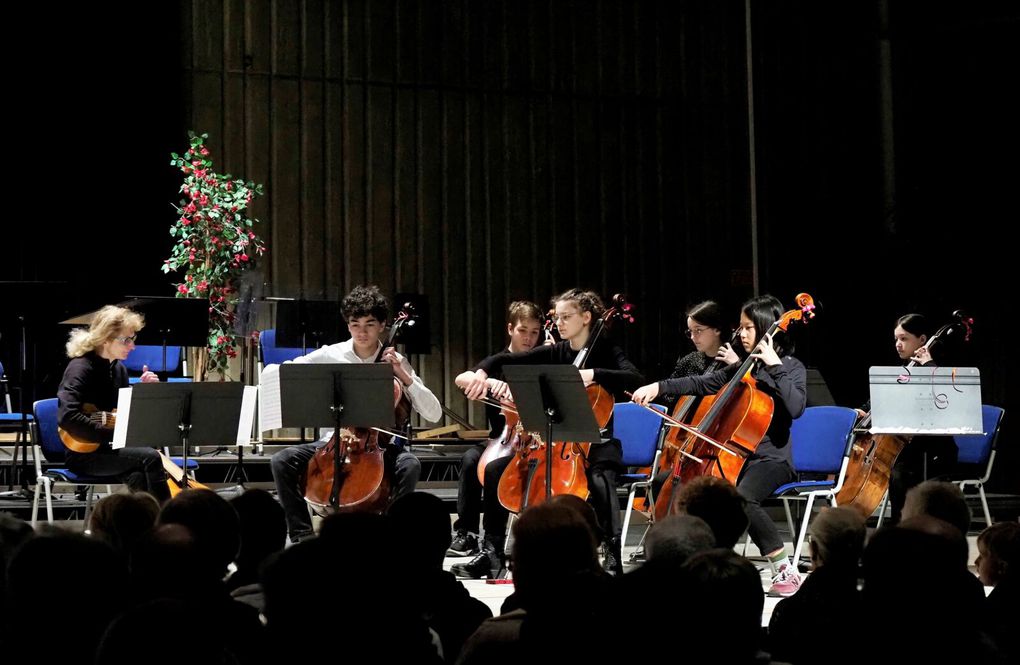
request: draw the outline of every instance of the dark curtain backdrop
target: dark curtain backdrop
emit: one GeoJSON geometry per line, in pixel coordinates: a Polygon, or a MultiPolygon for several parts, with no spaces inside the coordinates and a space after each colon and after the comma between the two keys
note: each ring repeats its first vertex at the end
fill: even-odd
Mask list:
{"type": "MultiPolygon", "coordinates": [[[[712,2],[397,0],[197,0],[156,4],[141,16],[130,5],[18,10],[31,47],[4,47],[13,72],[3,279],[61,282],[20,288],[22,306],[38,324],[38,384],[44,393],[63,367],[50,319],[133,293],[172,293],[158,268],[168,252],[178,180],[167,155],[186,146],[186,129],[208,132],[217,168],[263,183],[268,193],[255,204],[271,249],[260,267],[271,296],[335,299],[357,283],[377,282],[386,292],[425,293],[431,306],[430,353],[414,359],[425,380],[454,411],[469,413],[451,378],[504,342],[503,309],[511,298],[539,300],[573,286],[627,294],[636,306],[636,323],[614,335],[651,379],[662,377],[689,343],[677,333],[685,307],[715,297],[734,312],[756,286],[790,304],[797,291],[810,291],[823,305],[816,322],[796,335],[799,355],[823,374],[838,402],[855,406],[867,398],[867,366],[893,363],[892,328],[898,314],[920,309],[940,323],[959,307],[971,309],[979,325],[970,347],[947,350],[947,360],[981,366],[985,401],[1011,407],[1007,389],[1010,226],[1015,222],[1017,9],[1005,2],[778,1],[712,2]]],[[[13,334],[8,313],[0,343],[6,360],[13,334]]],[[[997,475],[1001,487],[1017,481],[1005,468],[997,475]]],[[[1007,449],[1004,468],[1018,458],[1007,449]]]]}

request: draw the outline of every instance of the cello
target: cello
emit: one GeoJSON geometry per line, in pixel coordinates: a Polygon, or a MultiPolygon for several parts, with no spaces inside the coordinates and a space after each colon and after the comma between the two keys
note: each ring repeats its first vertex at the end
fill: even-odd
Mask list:
{"type": "MultiPolygon", "coordinates": [[[[866,518],[871,516],[883,500],[888,489],[892,469],[900,453],[912,437],[893,434],[871,434],[868,430],[871,425],[871,411],[861,417],[855,427],[857,433],[851,446],[847,469],[842,487],[835,497],[836,505],[853,507],[866,518]]],[[[938,329],[922,347],[929,350],[936,342],[954,334],[963,334],[965,341],[969,341],[972,331],[973,319],[957,309],[953,314],[954,320],[938,329]]],[[[916,366],[916,361],[910,360],[904,367],[909,368],[916,366]]]]}
{"type": "MultiPolygon", "coordinates": [[[[515,457],[504,471],[499,483],[498,496],[500,503],[512,513],[521,513],[527,506],[542,502],[546,497],[544,483],[534,483],[534,479],[546,477],[546,443],[538,433],[524,431],[518,422],[514,453],[515,457]]],[[[589,497],[586,470],[590,442],[552,442],[552,495],[571,494],[583,499],[589,497]]],[[[592,350],[604,331],[618,318],[633,323],[632,307],[622,294],[615,294],[610,307],[593,323],[587,340],[572,364],[579,369],[584,369],[592,350]]],[[[604,430],[612,416],[615,399],[606,389],[593,382],[585,388],[599,428],[604,430]]]]}
{"type": "MultiPolygon", "coordinates": [[[[770,425],[774,410],[773,398],[757,389],[752,373],[758,360],[749,356],[739,367],[734,375],[718,393],[703,397],[693,418],[694,427],[679,427],[687,433],[685,439],[678,447],[670,474],[655,499],[654,520],[662,520],[671,513],[675,488],[701,475],[717,476],[735,485],[745,463],[754,453],[770,425]]],[[[797,308],[785,312],[758,339],[759,343],[767,335],[771,337],[778,331],[786,332],[790,324],[795,321],[806,322],[814,316],[815,303],[809,294],[801,293],[796,298],[797,308]]]]}
{"type": "MultiPolygon", "coordinates": [[[[382,512],[388,503],[391,483],[391,473],[385,466],[384,447],[396,434],[375,428],[337,428],[328,443],[317,451],[309,462],[305,478],[304,498],[315,513],[322,516],[337,512],[382,512]]],[[[393,391],[395,418],[399,430],[405,430],[410,418],[411,406],[400,381],[394,376],[393,391]]],[[[398,313],[374,361],[380,362],[385,351],[393,345],[397,334],[404,325],[414,325],[412,306],[406,303],[404,308],[398,313]]]]}

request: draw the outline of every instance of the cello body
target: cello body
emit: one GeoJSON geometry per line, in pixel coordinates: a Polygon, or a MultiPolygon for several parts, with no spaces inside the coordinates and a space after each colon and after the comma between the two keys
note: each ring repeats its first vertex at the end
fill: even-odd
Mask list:
{"type": "Polygon", "coordinates": [[[499,437],[488,440],[476,468],[477,477],[479,484],[484,486],[485,480],[485,469],[488,464],[494,461],[513,454],[516,448],[514,439],[517,435],[519,420],[517,413],[503,408],[502,413],[505,419],[505,425],[499,437]]]}
{"type": "Polygon", "coordinates": [[[726,393],[727,387],[715,395],[704,397],[695,414],[692,425],[705,435],[721,444],[735,454],[730,454],[692,434],[687,434],[679,449],[703,461],[699,463],[678,453],[675,457],[670,475],[656,497],[654,512],[656,520],[663,519],[671,512],[675,490],[684,483],[703,475],[720,477],[735,485],[748,456],[754,452],[771,423],[774,409],[773,399],[755,387],[755,382],[748,371],[734,386],[724,405],[715,409],[717,414],[712,418],[713,406],[726,393]]]}
{"type": "MultiPolygon", "coordinates": [[[[546,473],[546,444],[538,434],[520,431],[516,444],[515,458],[507,467],[500,479],[498,495],[501,504],[510,511],[518,513],[528,506],[544,501],[546,497],[545,479],[546,473]]],[[[572,494],[586,500],[589,493],[586,473],[587,457],[591,444],[587,442],[554,442],[552,453],[552,495],[572,494]]],[[[611,419],[614,401],[612,395],[598,384],[592,384],[585,388],[597,422],[600,428],[604,428],[611,419]]]]}
{"type": "Polygon", "coordinates": [[[892,469],[898,456],[910,439],[906,437],[889,434],[872,434],[865,432],[858,435],[853,442],[843,486],[835,496],[836,505],[852,507],[866,518],[870,517],[881,503],[888,489],[892,469]]]}
{"type": "MultiPolygon", "coordinates": [[[[386,466],[384,446],[390,436],[376,430],[363,428],[343,428],[335,430],[329,442],[317,451],[309,463],[305,477],[305,500],[316,514],[323,516],[337,512],[383,512],[388,504],[392,482],[392,470],[386,466]]],[[[394,397],[398,422],[405,423],[410,411],[410,404],[403,394],[398,381],[394,378],[394,397]]]]}

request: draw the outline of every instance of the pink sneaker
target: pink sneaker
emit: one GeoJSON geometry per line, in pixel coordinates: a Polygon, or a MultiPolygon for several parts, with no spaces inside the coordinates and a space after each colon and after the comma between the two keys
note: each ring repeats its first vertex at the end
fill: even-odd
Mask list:
{"type": "Polygon", "coordinates": [[[779,571],[772,581],[772,584],[768,592],[769,597],[788,597],[793,595],[800,587],[802,580],[800,575],[792,565],[787,563],[781,565],[779,571]]]}

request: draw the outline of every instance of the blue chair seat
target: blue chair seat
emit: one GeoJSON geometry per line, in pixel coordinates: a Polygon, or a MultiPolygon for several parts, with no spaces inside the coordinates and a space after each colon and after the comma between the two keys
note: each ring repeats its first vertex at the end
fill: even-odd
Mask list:
{"type": "Polygon", "coordinates": [[[648,479],[648,474],[625,473],[617,475],[617,480],[619,484],[623,484],[625,485],[631,483],[644,481],[648,479]]]}
{"type": "MultiPolygon", "coordinates": [[[[66,468],[57,468],[53,469],[47,469],[45,473],[58,480],[80,484],[110,484],[122,482],[118,476],[91,476],[82,474],[78,474],[66,468]]],[[[187,464],[187,469],[191,470],[199,468],[198,462],[194,458],[189,458],[187,464]]],[[[172,457],[170,458],[176,465],[181,466],[184,461],[183,457],[172,457]]]]}
{"type": "MultiPolygon", "coordinates": [[[[18,422],[22,420],[23,414],[19,413],[0,413],[0,422],[18,422]]],[[[32,422],[35,418],[30,414],[26,414],[25,421],[32,422]]]]}
{"type": "MultiPolygon", "coordinates": [[[[190,470],[196,469],[200,466],[196,459],[189,457],[187,463],[187,469],[190,470]]],[[[180,466],[183,464],[184,458],[182,457],[170,457],[171,461],[178,466],[180,466]]]]}
{"type": "Polygon", "coordinates": [[[69,469],[63,468],[47,469],[44,474],[58,481],[84,485],[93,484],[111,484],[121,482],[117,476],[93,476],[77,474],[69,469]]]}
{"type": "Polygon", "coordinates": [[[779,487],[774,491],[773,495],[776,496],[792,492],[797,492],[805,490],[810,490],[826,488],[835,486],[835,481],[831,480],[818,480],[816,481],[801,481],[788,483],[779,487]]]}

